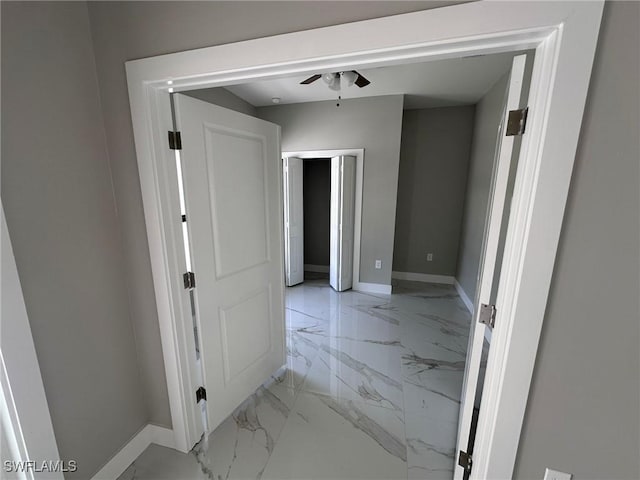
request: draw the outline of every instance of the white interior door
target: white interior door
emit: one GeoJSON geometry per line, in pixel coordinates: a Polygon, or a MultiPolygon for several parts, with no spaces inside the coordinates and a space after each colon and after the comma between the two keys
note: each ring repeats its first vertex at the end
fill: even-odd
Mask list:
{"type": "Polygon", "coordinates": [[[206,409],[209,430],[214,429],[248,396],[275,371],[285,363],[284,334],[283,222],[282,176],[278,125],[181,95],[175,95],[175,116],[182,139],[181,157],[191,258],[195,277],[194,302],[199,336],[204,385],[208,393],[206,409]]]}
{"type": "Polygon", "coordinates": [[[339,292],[339,272],[338,268],[340,251],[339,232],[339,217],[340,197],[339,193],[340,189],[340,157],[335,157],[331,159],[330,186],[330,259],[329,276],[330,286],[339,292]]]}
{"type": "Polygon", "coordinates": [[[330,284],[336,291],[342,291],[352,288],[353,274],[354,230],[355,216],[355,191],[356,157],[345,155],[331,158],[331,196],[330,229],[330,284]]]}
{"type": "Polygon", "coordinates": [[[514,56],[506,97],[503,118],[498,133],[498,139],[495,157],[490,199],[488,207],[483,250],[474,309],[474,317],[472,323],[466,362],[459,422],[456,456],[455,480],[469,478],[469,472],[459,464],[460,453],[472,456],[475,432],[474,424],[477,420],[479,411],[484,368],[483,359],[487,359],[488,349],[485,343],[486,329],[490,327],[480,322],[483,312],[490,311],[495,302],[499,277],[496,266],[500,264],[501,246],[501,232],[506,232],[503,223],[504,212],[511,169],[516,167],[519,150],[514,148],[515,136],[506,136],[506,128],[509,111],[521,108],[526,59],[526,55],[514,56]]]}
{"type": "Polygon", "coordinates": [[[304,278],[304,231],[303,186],[303,160],[296,157],[283,158],[284,167],[283,171],[284,179],[284,212],[285,234],[285,277],[287,286],[293,286],[303,282],[304,278]]]}

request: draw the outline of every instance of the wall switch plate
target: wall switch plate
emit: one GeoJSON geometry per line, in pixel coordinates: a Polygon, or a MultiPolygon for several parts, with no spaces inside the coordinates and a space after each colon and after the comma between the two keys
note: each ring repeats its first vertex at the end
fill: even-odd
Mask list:
{"type": "Polygon", "coordinates": [[[375,268],[377,269],[381,269],[382,264],[381,260],[376,260],[375,263],[375,268]]]}
{"type": "Polygon", "coordinates": [[[547,468],[546,467],[545,473],[544,480],[571,480],[572,476],[572,474],[558,471],[547,468]]]}
{"type": "Polygon", "coordinates": [[[433,259],[433,253],[428,253],[427,256],[427,261],[432,261],[433,259]]]}

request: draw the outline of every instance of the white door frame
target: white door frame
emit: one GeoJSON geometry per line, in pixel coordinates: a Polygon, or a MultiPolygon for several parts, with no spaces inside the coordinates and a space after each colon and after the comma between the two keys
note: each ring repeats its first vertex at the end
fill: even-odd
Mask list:
{"type": "MultiPolygon", "coordinates": [[[[17,462],[37,462],[29,468],[14,471],[15,478],[26,479],[42,478],[63,480],[63,469],[74,471],[78,464],[74,461],[56,464],[53,472],[36,474],[34,467],[41,468],[43,462],[56,462],[60,459],[42,379],[12,248],[3,209],[0,205],[1,288],[0,295],[2,299],[0,313],[0,425],[9,444],[2,445],[4,459],[17,462]]],[[[6,467],[3,463],[0,467],[4,472],[6,467]]]]}
{"type": "Polygon", "coordinates": [[[364,148],[354,149],[336,149],[320,150],[288,151],[282,153],[283,158],[288,157],[296,157],[304,159],[319,158],[329,158],[344,155],[356,156],[356,180],[355,203],[354,226],[354,242],[353,265],[353,290],[361,291],[365,290],[359,281],[360,273],[361,224],[362,210],[363,175],[364,169],[364,148]]]}
{"type": "Polygon", "coordinates": [[[194,436],[189,429],[189,412],[193,410],[195,386],[189,383],[188,364],[196,360],[188,352],[193,339],[189,302],[181,281],[185,265],[179,216],[175,214],[179,200],[174,155],[167,145],[167,131],[172,130],[169,92],[220,86],[297,74],[302,76],[324,71],[361,68],[502,52],[536,49],[529,98],[529,115],[514,192],[501,280],[506,287],[497,305],[498,311],[486,373],[486,381],[478,427],[472,478],[509,478],[512,474],[542,325],[585,104],[604,2],[486,2],[477,2],[228,44],[127,62],[127,78],[140,177],[176,448],[185,451],[193,445],[194,436]]]}

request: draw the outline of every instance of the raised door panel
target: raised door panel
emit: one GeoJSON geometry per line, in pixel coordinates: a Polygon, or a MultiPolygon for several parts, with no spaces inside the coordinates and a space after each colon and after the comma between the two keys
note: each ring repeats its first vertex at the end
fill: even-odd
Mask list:
{"type": "Polygon", "coordinates": [[[265,138],[251,135],[241,131],[226,129],[218,125],[206,124],[204,128],[206,163],[213,231],[216,272],[218,278],[233,274],[245,269],[257,266],[269,260],[269,246],[267,222],[267,211],[269,204],[266,196],[265,177],[265,138]]]}

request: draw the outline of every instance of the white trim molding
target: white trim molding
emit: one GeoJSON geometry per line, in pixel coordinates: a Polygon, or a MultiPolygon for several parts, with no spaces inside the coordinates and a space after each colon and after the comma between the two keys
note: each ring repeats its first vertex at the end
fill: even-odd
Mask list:
{"type": "MultiPolygon", "coordinates": [[[[3,207],[0,201],[0,296],[2,300],[0,304],[0,432],[2,438],[2,460],[12,462],[46,461],[73,460],[60,458],[34,342],[3,207]]],[[[41,477],[32,471],[22,472],[18,471],[7,475],[11,478],[31,479],[35,478],[64,479],[62,471],[49,472],[41,477]]]]}
{"type": "Polygon", "coordinates": [[[167,428],[151,424],[147,424],[140,430],[92,477],[92,480],[112,480],[118,478],[152,443],[169,448],[174,448],[174,435],[172,430],[167,428]]]}
{"type": "Polygon", "coordinates": [[[453,285],[455,281],[454,276],[421,273],[407,272],[392,271],[392,279],[412,281],[441,284],[453,285]]]}
{"type": "MultiPolygon", "coordinates": [[[[507,232],[497,303],[498,314],[490,348],[474,452],[471,479],[512,477],[551,280],[594,57],[604,2],[597,0],[587,2],[559,1],[555,2],[481,1],[194,50],[127,62],[126,71],[151,262],[176,448],[186,453],[198,439],[197,428],[198,416],[193,403],[196,361],[189,299],[181,283],[185,265],[178,205],[177,175],[172,151],[167,148],[166,132],[172,129],[169,88],[176,92],[328,71],[377,67],[452,58],[536,49],[528,105],[527,131],[523,136],[507,232]]],[[[360,286],[390,293],[391,285],[365,284],[360,286]]],[[[456,478],[461,475],[461,467],[456,467],[456,478]]]]}
{"type": "Polygon", "coordinates": [[[364,293],[379,294],[390,295],[392,292],[392,285],[378,284],[372,283],[358,282],[357,286],[354,282],[353,290],[364,293]]]}
{"type": "Polygon", "coordinates": [[[325,273],[329,273],[330,269],[330,265],[320,265],[304,264],[304,271],[306,272],[325,273]]]}

